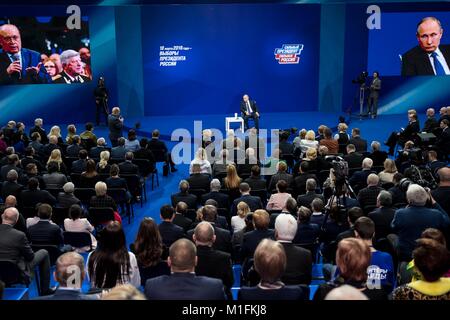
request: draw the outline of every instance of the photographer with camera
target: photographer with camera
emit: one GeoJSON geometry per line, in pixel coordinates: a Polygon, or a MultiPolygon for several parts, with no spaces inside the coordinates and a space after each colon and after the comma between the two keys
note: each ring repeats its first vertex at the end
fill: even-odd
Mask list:
{"type": "Polygon", "coordinates": [[[415,241],[420,238],[423,231],[428,228],[435,228],[445,232],[450,225],[450,220],[447,214],[435,200],[432,195],[429,188],[424,188],[417,184],[411,183],[408,187],[406,194],[408,205],[404,208],[398,209],[391,224],[392,230],[398,237],[395,246],[397,249],[399,262],[405,261],[409,262],[412,258],[412,251],[414,250],[416,243],[415,241]]]}

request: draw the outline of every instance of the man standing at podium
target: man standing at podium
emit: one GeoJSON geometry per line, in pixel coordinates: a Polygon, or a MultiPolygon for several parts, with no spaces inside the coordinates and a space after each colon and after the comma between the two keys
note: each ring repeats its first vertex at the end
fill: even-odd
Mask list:
{"type": "Polygon", "coordinates": [[[250,100],[248,94],[244,94],[242,102],[241,100],[240,108],[244,119],[244,130],[248,130],[248,120],[249,118],[253,118],[255,128],[259,131],[259,117],[260,117],[256,103],[256,101],[252,100],[250,100]]]}

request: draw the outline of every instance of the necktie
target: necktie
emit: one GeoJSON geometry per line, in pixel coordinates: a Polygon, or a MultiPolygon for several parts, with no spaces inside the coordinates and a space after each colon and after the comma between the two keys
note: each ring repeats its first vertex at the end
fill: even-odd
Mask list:
{"type": "Polygon", "coordinates": [[[250,103],[251,102],[247,101],[247,105],[248,113],[252,113],[251,106],[250,108],[250,103]]]}
{"type": "Polygon", "coordinates": [[[433,59],[435,69],[436,73],[436,75],[446,75],[445,71],[442,65],[438,59],[437,58],[438,54],[437,52],[433,52],[431,55],[433,59]]]}

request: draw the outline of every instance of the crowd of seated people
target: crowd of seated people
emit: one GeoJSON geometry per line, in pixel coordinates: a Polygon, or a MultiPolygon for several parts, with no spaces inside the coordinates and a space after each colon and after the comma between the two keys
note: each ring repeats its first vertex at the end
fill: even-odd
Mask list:
{"type": "MultiPolygon", "coordinates": [[[[348,127],[340,123],[338,136],[333,137],[331,129],[323,126],[315,140],[307,129],[296,146],[283,136],[273,155],[265,159],[258,159],[259,152],[230,134],[220,145],[231,146],[212,157],[201,147],[190,164],[189,175],[179,182],[179,188],[160,209],[160,224],[149,218],[142,220],[135,242],[127,249],[118,200],[107,193],[111,189],[125,189],[126,203],[140,197],[122,176],[142,175],[141,168],[132,161],[139,155],[151,158],[150,140],[136,141],[133,132],[115,148],[123,148],[122,159],[114,162],[113,150],[105,146],[104,139],[95,137],[93,125],[88,124],[84,133],[78,137],[74,129],[70,138],[73,146],[79,146],[76,158],[67,155],[68,147],[56,128],[37,152],[30,142],[21,155],[8,142],[0,171],[2,183],[2,228],[11,233],[10,239],[0,236],[0,257],[11,256],[9,242],[12,237],[23,239],[13,251],[27,266],[40,266],[41,294],[54,299],[63,298],[48,287],[50,256],[44,249],[33,253],[32,246],[39,243],[43,233],[53,239],[46,242],[56,245],[62,253],[56,261],[57,267],[64,268],[64,259],[80,260],[74,252],[90,252],[85,262],[92,293],[88,298],[102,298],[104,292],[122,285],[143,286],[146,299],[194,299],[217,300],[232,299],[233,264],[242,264],[240,299],[308,300],[313,268],[318,256],[322,254],[327,282],[321,284],[313,298],[317,300],[325,299],[333,289],[357,288],[367,299],[399,299],[414,289],[415,297],[429,298],[427,287],[446,289],[449,266],[444,254],[445,245],[415,243],[427,228],[435,228],[447,236],[450,224],[447,192],[450,185],[450,170],[433,149],[424,152],[430,161],[421,165],[431,168],[439,183],[432,191],[420,186],[409,169],[417,164],[408,158],[399,166],[380,149],[380,142],[373,141],[370,153],[359,129],[353,128],[351,135],[347,134],[348,127]],[[412,261],[427,284],[397,282],[396,273],[412,261]],[[63,231],[88,233],[91,240],[90,247],[71,248],[64,245],[63,231]],[[112,209],[112,218],[102,223],[103,228],[97,231],[89,209],[106,208],[112,209]],[[341,181],[333,163],[339,155],[348,163],[349,171],[345,181],[341,181]],[[441,257],[433,266],[427,266],[420,260],[426,250],[441,257]],[[67,216],[56,222],[59,208],[67,208],[67,216]],[[92,194],[86,199],[77,192],[82,189],[92,189],[92,194]],[[286,155],[294,154],[297,147],[302,151],[292,158],[286,155]],[[90,150],[84,140],[91,140],[90,150]],[[277,168],[272,173],[267,167],[277,168]]],[[[46,136],[41,121],[37,121],[33,133],[37,142],[46,136]]],[[[172,162],[168,155],[162,159],[168,167],[172,162]]],[[[57,279],[64,288],[64,273],[57,279]]],[[[445,292],[434,298],[449,298],[445,292]]],[[[159,139],[159,132],[155,131],[155,140],[159,139]]]]}

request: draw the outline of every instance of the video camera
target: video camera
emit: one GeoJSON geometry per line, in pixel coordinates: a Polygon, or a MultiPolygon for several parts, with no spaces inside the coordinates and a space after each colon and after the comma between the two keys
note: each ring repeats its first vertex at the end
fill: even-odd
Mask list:
{"type": "Polygon", "coordinates": [[[366,83],[368,76],[368,72],[366,71],[364,71],[360,73],[356,79],[352,80],[352,83],[362,85],[366,83]]]}

